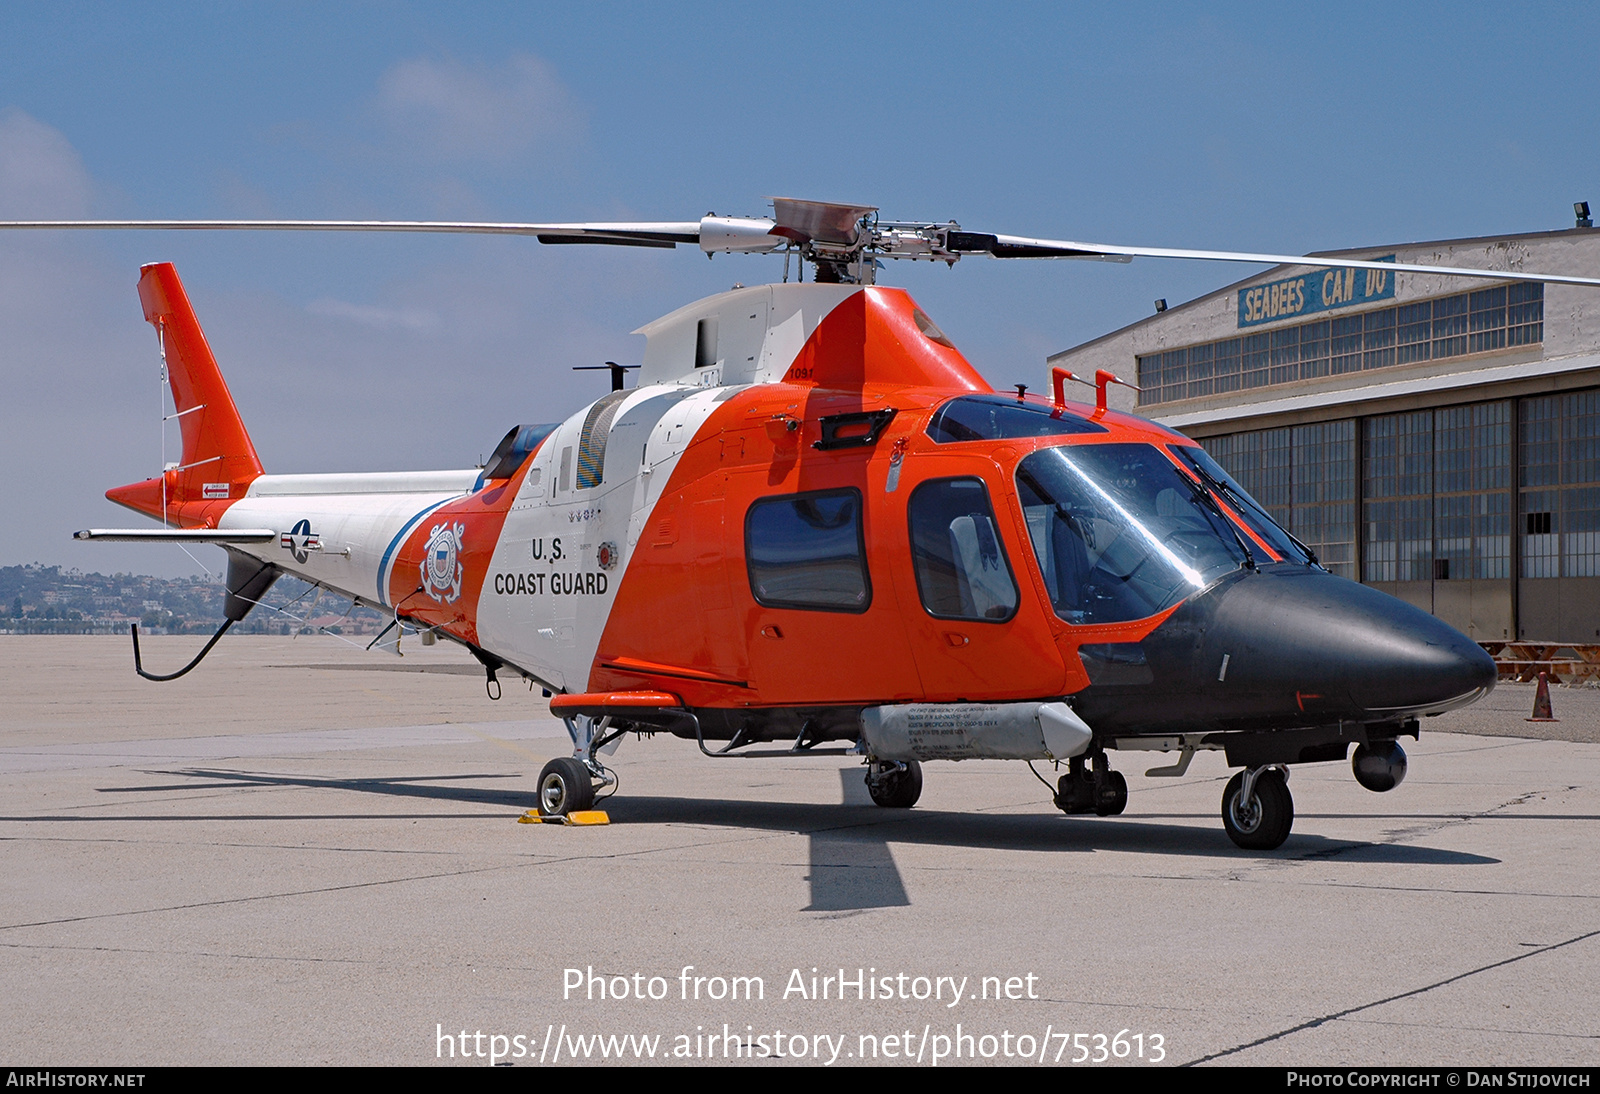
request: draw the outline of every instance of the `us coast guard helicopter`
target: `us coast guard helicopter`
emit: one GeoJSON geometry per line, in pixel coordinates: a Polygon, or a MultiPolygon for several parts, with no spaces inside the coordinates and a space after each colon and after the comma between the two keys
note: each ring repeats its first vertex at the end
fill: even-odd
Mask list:
{"type": "MultiPolygon", "coordinates": [[[[182,438],[182,458],[158,477],[108,490],[109,499],[162,522],[158,529],[86,529],[77,539],[219,543],[228,553],[224,623],[189,666],[161,676],[135,665],[151,681],[188,672],[285,572],[391,615],[391,638],[415,632],[460,643],[484,665],[492,698],[506,672],[543,687],[574,748],[539,774],[538,809],[548,815],[583,810],[615,779],[600,757],[627,732],[674,734],[715,758],[860,755],[873,801],[904,809],[919,799],[923,761],[997,758],[1064,763],[1053,800],[1066,813],[1120,814],[1128,788],[1111,755],[1143,749],[1178,754],[1150,775],[1183,775],[1197,749],[1222,749],[1235,773],[1221,799],[1223,827],[1240,848],[1275,849],[1293,824],[1289,766],[1347,757],[1366,789],[1388,791],[1407,771],[1400,736],[1417,737],[1420,717],[1467,705],[1493,687],[1497,669],[1477,644],[1427,613],[1326,570],[1190,438],[1105,405],[1111,373],[1097,374],[1095,406],[1065,399],[1066,371],[1055,369],[1050,398],[994,391],[905,291],[874,284],[881,259],[1168,257],[1506,278],[1503,272],[1281,255],[1114,246],[963,231],[957,223],[883,222],[872,207],[776,199],[773,216],[660,223],[506,224],[335,221],[22,222],[5,227],[414,231],[528,234],[542,242],[700,248],[704,253],[784,252],[786,281],[709,296],[650,323],[636,388],[613,366],[614,391],[560,422],[511,427],[484,468],[422,473],[267,475],[171,264],[144,266],[138,296],[161,341],[182,438]],[[788,259],[813,266],[811,282],[787,282],[788,259]]],[[[1600,285],[1600,279],[1517,273],[1519,279],[1600,285]]]]}

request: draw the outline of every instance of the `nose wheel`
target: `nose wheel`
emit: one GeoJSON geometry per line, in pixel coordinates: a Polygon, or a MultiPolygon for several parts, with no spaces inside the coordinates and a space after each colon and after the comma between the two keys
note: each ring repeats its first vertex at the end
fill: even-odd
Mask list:
{"type": "Polygon", "coordinates": [[[1290,833],[1294,817],[1292,797],[1287,786],[1288,769],[1281,764],[1238,771],[1228,783],[1223,793],[1221,811],[1225,830],[1232,841],[1239,847],[1250,850],[1272,850],[1282,845],[1290,833]]]}

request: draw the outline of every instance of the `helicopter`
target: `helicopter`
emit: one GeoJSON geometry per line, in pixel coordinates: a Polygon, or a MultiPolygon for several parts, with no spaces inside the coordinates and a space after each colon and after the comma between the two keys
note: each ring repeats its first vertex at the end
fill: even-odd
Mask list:
{"type": "MultiPolygon", "coordinates": [[[[537,812],[555,818],[586,811],[617,782],[605,762],[626,733],[673,735],[717,759],[859,756],[871,800],[889,809],[916,805],[927,761],[988,758],[1054,762],[1053,803],[1067,814],[1121,814],[1129,792],[1112,754],[1143,751],[1177,755],[1148,776],[1183,776],[1197,750],[1221,750],[1234,773],[1220,802],[1225,833],[1244,850],[1277,849],[1292,831],[1291,765],[1349,759],[1359,784],[1380,793],[1401,784],[1421,718],[1470,704],[1494,687],[1496,665],[1478,645],[1429,613],[1328,571],[1191,438],[1108,405],[1109,371],[1090,380],[1054,368],[1048,396],[994,390],[905,290],[876,284],[884,259],[955,263],[963,258],[1196,259],[1502,278],[1506,272],[1300,256],[1119,246],[965,231],[956,223],[882,221],[875,207],[775,198],[772,217],[558,224],[379,221],[29,221],[4,228],[398,231],[518,234],[549,244],[600,244],[784,255],[784,282],[735,289],[694,302],[639,328],[648,343],[639,366],[607,362],[613,390],[560,422],[513,425],[482,467],[432,472],[270,475],[262,465],[174,267],[144,265],[137,286],[145,317],[156,329],[182,442],[181,458],[155,477],[108,490],[108,499],[161,522],[157,528],[83,530],[77,539],[220,544],[228,555],[223,624],[187,666],[163,675],[145,669],[133,624],[135,671],[155,682],[189,673],[284,573],[338,593],[390,617],[375,643],[455,641],[479,660],[492,699],[506,673],[541,688],[574,747],[539,772],[537,812]],[[1094,404],[1066,399],[1067,382],[1094,387],[1094,404]]],[[[1600,279],[1518,272],[1518,279],[1600,285],[1600,279]]]]}

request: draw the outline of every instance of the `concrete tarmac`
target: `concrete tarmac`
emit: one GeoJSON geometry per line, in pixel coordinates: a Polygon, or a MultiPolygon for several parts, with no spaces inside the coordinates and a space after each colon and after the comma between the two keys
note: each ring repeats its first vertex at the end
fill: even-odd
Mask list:
{"type": "MultiPolygon", "coordinates": [[[[1295,832],[1275,853],[1240,852],[1223,834],[1217,805],[1229,772],[1219,754],[1201,754],[1183,779],[1146,778],[1160,754],[1115,754],[1131,788],[1120,818],[1064,817],[1022,763],[930,763],[920,804],[908,812],[872,807],[851,760],[709,760],[677,738],[627,739],[610,762],[622,779],[605,828],[520,825],[542,763],[570,749],[540,697],[508,682],[502,702],[488,702],[477,665],[455,647],[410,647],[401,660],[328,638],[229,638],[191,675],[164,685],[136,679],[125,638],[0,637],[0,1054],[7,1065],[448,1064],[603,1062],[977,1064],[1593,1065],[1600,1060],[1600,743],[1600,691],[1554,689],[1556,724],[1527,724],[1533,688],[1505,686],[1476,708],[1426,721],[1405,784],[1386,796],[1362,791],[1343,762],[1294,768],[1295,832]]],[[[200,638],[148,639],[147,666],[162,672],[188,659],[200,638]]]]}

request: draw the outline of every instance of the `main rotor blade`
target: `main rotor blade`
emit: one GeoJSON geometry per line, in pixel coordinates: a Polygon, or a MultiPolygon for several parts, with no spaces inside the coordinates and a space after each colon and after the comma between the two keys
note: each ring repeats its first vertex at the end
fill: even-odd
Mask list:
{"type": "MultiPolygon", "coordinates": [[[[997,235],[983,238],[994,240],[992,245],[972,249],[986,252],[998,258],[1104,258],[1125,260],[1141,257],[1220,261],[1259,264],[1308,266],[1439,274],[1476,278],[1600,286],[1600,278],[1534,273],[1517,270],[1498,270],[1436,266],[1329,257],[1125,246],[997,235]]],[[[978,234],[966,233],[968,240],[978,234]]]]}
{"type": "MultiPolygon", "coordinates": [[[[775,250],[792,240],[848,243],[849,225],[872,208],[775,199],[784,214],[776,219],[709,216],[692,222],[636,222],[524,223],[328,220],[129,220],[0,222],[0,229],[28,229],[319,231],[360,231],[533,236],[544,244],[593,244],[672,248],[679,244],[697,245],[705,252],[765,252],[775,250]]],[[[1426,273],[1483,279],[1600,286],[1600,277],[1399,263],[1321,256],[1129,246],[969,232],[953,226],[936,248],[921,244],[913,253],[877,252],[880,258],[936,258],[953,261],[965,255],[986,254],[996,258],[1071,258],[1126,262],[1137,257],[1426,273]]]]}
{"type": "Polygon", "coordinates": [[[304,231],[355,231],[513,235],[538,237],[541,242],[673,246],[680,243],[695,245],[701,241],[701,222],[601,222],[553,224],[457,222],[328,220],[102,220],[94,221],[0,221],[0,229],[191,230],[304,231]]]}
{"type": "Polygon", "coordinates": [[[84,221],[0,221],[0,229],[327,231],[389,232],[534,236],[541,244],[589,244],[673,248],[679,244],[697,245],[705,252],[768,252],[788,245],[790,240],[773,232],[774,222],[768,218],[721,217],[709,214],[697,222],[591,222],[540,224],[528,223],[332,220],[106,220],[84,221]]]}

